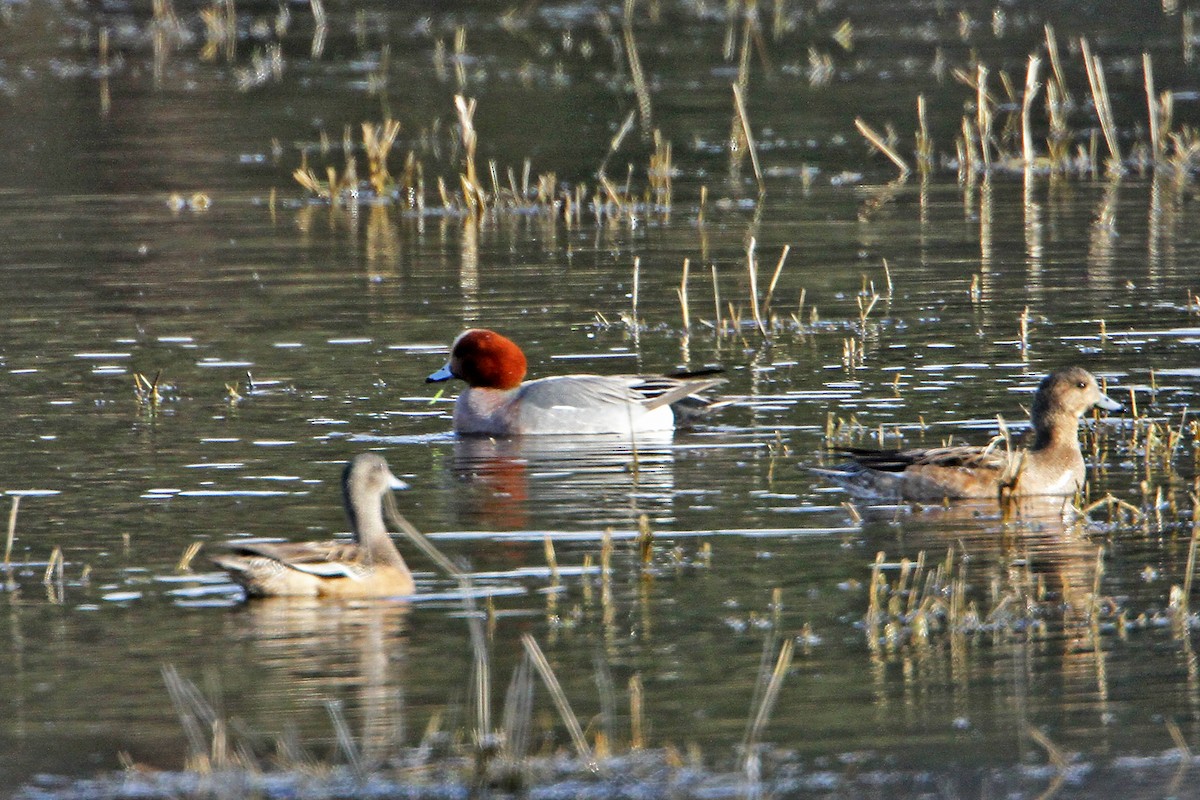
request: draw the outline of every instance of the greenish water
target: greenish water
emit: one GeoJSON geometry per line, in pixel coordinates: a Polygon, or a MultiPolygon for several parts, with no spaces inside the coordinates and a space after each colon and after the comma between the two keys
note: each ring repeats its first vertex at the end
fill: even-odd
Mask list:
{"type": "MultiPolygon", "coordinates": [[[[606,716],[597,663],[611,675],[614,739],[629,742],[628,680],[640,674],[651,745],[699,746],[710,769],[732,769],[749,718],[765,640],[801,637],[764,739],[807,769],[842,773],[849,762],[956,775],[1048,763],[1033,728],[1079,762],[1108,768],[1175,748],[1170,722],[1194,749],[1200,733],[1200,695],[1190,626],[1166,624],[1170,587],[1184,583],[1192,518],[1193,436],[1146,456],[1145,422],[1113,417],[1095,424],[1091,498],[1110,492],[1146,512],[1146,520],[1066,527],[1044,520],[1006,526],[995,509],[855,509],[801,467],[821,463],[831,414],[843,440],[930,443],[955,435],[986,442],[999,414],[1018,429],[1041,374],[1075,362],[1108,379],[1111,393],[1176,431],[1195,405],[1198,349],[1196,191],[1188,175],[1130,172],[1121,178],[1003,174],[961,185],[953,168],[890,187],[895,170],[857,137],[854,116],[894,125],[910,154],[917,92],[928,95],[936,150],[949,158],[967,89],[935,67],[967,67],[972,50],[1019,85],[1046,20],[1056,24],[1081,129],[1090,124],[1076,38],[1085,33],[1104,60],[1125,145],[1145,136],[1140,52],[1153,52],[1158,89],[1176,89],[1175,126],[1196,122],[1184,15],[1149,6],[1130,21],[1111,3],[1074,15],[1070,5],[990,4],[786,4],[777,30],[771,3],[760,9],[746,97],[768,188],[759,198],[749,162],[732,171],[727,149],[741,24],[733,25],[734,60],[721,54],[730,28],[724,3],[637,3],[635,30],[655,125],[674,146],[674,206],[612,221],[570,223],[541,210],[467,217],[442,211],[435,176],[457,186],[454,93],[476,97],[480,161],[590,184],[624,118],[638,107],[624,55],[620,8],[588,4],[331,7],[319,58],[310,6],[292,3],[282,36],[275,4],[238,4],[236,52],[205,60],[199,6],[178,4],[179,30],[140,3],[100,8],[37,1],[3,5],[0,57],[0,277],[1,490],[21,494],[12,572],[0,597],[0,789],[9,794],[43,774],[83,777],[119,769],[122,756],[157,769],[181,769],[188,745],[160,673],[165,664],[208,690],[245,739],[264,743],[291,729],[318,757],[339,760],[326,704],[339,700],[354,734],[380,757],[418,743],[437,714],[446,730],[470,727],[471,650],[456,587],[413,553],[424,601],[347,607],[239,603],[234,588],[198,559],[187,574],[175,570],[186,547],[245,534],[319,539],[345,529],[336,485],[341,463],[360,450],[377,449],[413,487],[398,499],[407,516],[496,595],[489,643],[497,709],[527,632],[540,642],[590,735],[606,716]],[[534,375],[723,367],[732,404],[696,430],[638,448],[593,441],[461,442],[449,432],[452,397],[422,383],[464,326],[493,326],[524,345],[534,375]],[[950,548],[967,564],[967,594],[987,613],[1001,594],[1026,580],[1045,585],[1044,625],[1007,626],[873,650],[862,627],[875,553],[941,561],[950,548]],[[391,172],[412,149],[425,165],[429,213],[316,203],[290,178],[305,147],[312,167],[341,166],[341,130],[388,113],[402,122],[391,172]],[[752,236],[765,285],[785,245],[791,248],[773,295],[776,329],[713,330],[715,266],[723,316],[751,317],[745,251],[752,236]],[[255,54],[279,43],[283,75],[240,92],[255,54]],[[1100,547],[1100,594],[1135,623],[1118,636],[1115,610],[1094,628],[1087,616],[1100,547]],[[644,513],[656,535],[652,578],[644,580],[631,537],[644,513]],[[596,573],[604,529],[616,532],[610,604],[596,573]],[[135,399],[133,374],[162,374],[163,403],[153,409],[135,399]],[[678,296],[683,259],[690,259],[690,330],[684,331],[678,296]],[[829,83],[812,80],[809,48],[834,62],[829,83]],[[465,87],[454,74],[454,36],[466,29],[465,87]],[[61,585],[41,581],[56,546],[65,560],[61,585]],[[212,206],[174,210],[170,198],[201,193],[212,206]],[[548,536],[563,572],[556,586],[545,563],[548,536]],[[367,90],[386,59],[387,94],[367,90]],[[99,62],[99,30],[109,30],[107,69],[99,62]],[[632,302],[634,258],[640,261],[636,326],[632,302]],[[850,19],[853,50],[832,37],[850,19]],[[1023,310],[1028,309],[1028,348],[1017,346],[1023,310]]],[[[644,188],[651,138],[636,128],[608,160],[607,174],[644,188]]],[[[570,744],[543,692],[534,718],[555,745],[570,744]]],[[[1091,797],[1119,785],[1082,779],[1091,797]]]]}

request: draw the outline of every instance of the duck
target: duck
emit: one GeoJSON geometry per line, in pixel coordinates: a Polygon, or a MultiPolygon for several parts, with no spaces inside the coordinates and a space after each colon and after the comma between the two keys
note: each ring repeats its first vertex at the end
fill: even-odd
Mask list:
{"type": "Polygon", "coordinates": [[[347,463],[342,476],[343,501],[352,532],[352,541],[295,542],[291,543],[254,542],[227,542],[222,545],[225,551],[210,556],[211,561],[228,572],[232,579],[243,587],[248,597],[297,596],[327,598],[372,598],[411,595],[415,590],[414,576],[390,537],[385,519],[400,520],[391,490],[407,488],[407,484],[394,476],[384,458],[374,453],[356,455],[347,463]]]}
{"type": "Polygon", "coordinates": [[[492,330],[475,328],[462,332],[452,344],[448,363],[425,379],[429,383],[461,378],[468,386],[457,398],[453,414],[453,429],[458,434],[506,437],[533,434],[632,434],[671,431],[696,419],[717,405],[699,394],[721,383],[723,379],[707,377],[711,372],[672,376],[606,376],[586,374],[561,375],[525,381],[528,360],[514,341],[492,330]]]}
{"type": "Polygon", "coordinates": [[[894,449],[832,448],[851,460],[835,468],[811,470],[846,489],[851,495],[861,498],[888,498],[916,502],[934,502],[942,500],[1074,495],[1085,483],[1086,469],[1078,438],[1078,427],[1084,414],[1096,407],[1109,411],[1123,411],[1123,406],[1102,392],[1094,375],[1079,366],[1069,366],[1050,373],[1038,384],[1030,414],[1034,441],[1029,449],[1008,450],[1001,435],[985,447],[964,445],[924,449],[894,449]]]}

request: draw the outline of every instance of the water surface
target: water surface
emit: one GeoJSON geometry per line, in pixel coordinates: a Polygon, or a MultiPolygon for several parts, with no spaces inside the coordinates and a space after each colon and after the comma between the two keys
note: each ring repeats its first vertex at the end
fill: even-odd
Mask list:
{"type": "MultiPolygon", "coordinates": [[[[1105,59],[1124,138],[1144,137],[1140,52],[1153,51],[1159,88],[1177,90],[1176,123],[1195,122],[1183,15],[1153,8],[1128,26],[1113,14],[1082,18],[1059,6],[785,5],[779,30],[765,8],[747,95],[768,188],[760,197],[748,162],[732,169],[727,147],[737,63],[722,56],[730,26],[723,4],[638,3],[635,30],[652,100],[652,122],[674,146],[674,204],[610,221],[531,210],[469,217],[442,211],[434,179],[458,185],[454,93],[476,97],[481,161],[590,184],[624,118],[638,106],[624,56],[620,9],[588,4],[401,9],[366,2],[332,9],[318,57],[310,7],[293,3],[282,35],[275,4],[239,4],[235,53],[206,58],[199,10],[179,4],[180,31],[139,3],[97,11],[40,1],[5,7],[0,110],[10,143],[0,154],[0,400],[7,411],[0,488],[22,497],[3,609],[0,787],[10,792],[45,773],[77,778],[118,769],[124,759],[158,769],[181,769],[188,745],[161,674],[165,664],[205,689],[243,739],[264,747],[289,730],[320,760],[340,761],[327,704],[339,701],[365,753],[380,759],[421,741],[434,717],[447,732],[470,728],[471,650],[455,584],[413,553],[424,602],[329,605],[239,602],[235,589],[201,559],[175,570],[187,546],[248,534],[320,539],[345,530],[336,480],[348,456],[375,449],[413,486],[399,501],[411,521],[477,574],[494,614],[488,639],[497,709],[527,632],[540,642],[589,734],[608,724],[618,745],[629,742],[629,679],[641,676],[651,743],[698,747],[710,769],[735,766],[766,645],[796,637],[796,655],[763,738],[802,770],[845,774],[852,763],[970,776],[976,795],[988,791],[979,771],[1049,763],[1031,728],[1079,763],[1131,776],[1121,759],[1156,758],[1176,747],[1170,724],[1195,745],[1200,698],[1190,625],[1169,624],[1170,588],[1185,581],[1196,469],[1190,427],[1172,448],[1146,442],[1148,419],[1178,432],[1195,407],[1197,344],[1195,189],[1186,175],[1131,171],[1121,178],[1007,174],[961,183],[952,167],[893,186],[894,170],[853,132],[859,114],[911,141],[917,92],[928,94],[937,149],[949,159],[966,89],[937,66],[969,66],[970,52],[1017,77],[1048,21],[1057,24],[1084,142],[1086,84],[1073,40],[1085,33],[1105,59]],[[801,467],[822,463],[827,443],[915,444],[991,437],[998,413],[1019,433],[1039,377],[1062,363],[1084,364],[1142,416],[1087,421],[1091,500],[1111,493],[1147,514],[1139,523],[1096,509],[1093,524],[1065,525],[1053,515],[1006,522],[995,507],[858,509],[801,467]],[[456,333],[470,324],[498,328],[525,346],[532,374],[722,368],[732,405],[695,430],[654,441],[461,441],[449,432],[454,387],[425,386],[456,333]],[[985,624],[874,647],[863,624],[877,552],[888,560],[952,557],[985,624]],[[310,166],[342,168],[341,131],[390,113],[403,123],[391,171],[411,148],[426,168],[428,211],[316,202],[290,178],[304,150],[310,166]],[[785,245],[769,336],[753,328],[746,251],[754,238],[761,296],[785,245]],[[612,601],[604,600],[598,568],[605,529],[613,531],[612,601]],[[653,562],[643,571],[632,540],[643,516],[655,535],[653,562]],[[259,82],[253,59],[278,43],[285,68],[259,82]],[[159,404],[138,401],[134,373],[161,377],[159,404]],[[684,258],[691,260],[687,330],[677,294],[684,258]],[[809,49],[834,60],[828,81],[813,79],[809,49]],[[64,555],[63,582],[42,583],[55,547],[64,555]],[[464,85],[455,74],[454,35],[465,28],[464,85]],[[554,541],[559,578],[546,565],[545,540],[554,541]],[[850,19],[853,50],[832,37],[850,19]],[[1035,598],[1029,619],[1005,610],[1035,598]]],[[[607,164],[608,175],[644,188],[651,136],[637,127],[607,164]]],[[[542,693],[536,721],[556,747],[569,742],[542,693]]],[[[1098,797],[1107,785],[1086,770],[1074,779],[1098,797]]]]}

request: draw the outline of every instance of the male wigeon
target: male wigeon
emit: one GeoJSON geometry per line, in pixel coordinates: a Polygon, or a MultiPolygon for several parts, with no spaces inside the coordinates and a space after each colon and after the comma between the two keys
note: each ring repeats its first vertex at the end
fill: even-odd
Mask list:
{"type": "Polygon", "coordinates": [[[427,377],[426,382],[437,382],[459,377],[469,385],[457,398],[452,419],[456,433],[504,436],[527,434],[625,434],[674,430],[677,418],[693,417],[711,404],[698,394],[722,382],[718,379],[690,379],[638,376],[565,375],[523,382],[527,367],[526,356],[512,340],[487,329],[468,329],[454,340],[447,365],[427,377]]]}
{"type": "Polygon", "coordinates": [[[385,460],[376,454],[358,455],[347,464],[342,477],[343,498],[353,537],[352,541],[335,541],[294,543],[228,542],[223,545],[229,552],[211,556],[212,561],[229,572],[234,581],[243,586],[249,596],[294,596],[356,598],[399,596],[413,594],[415,585],[411,572],[389,535],[385,522],[385,512],[393,521],[399,518],[391,490],[407,487],[392,474],[385,460]]]}
{"type": "Polygon", "coordinates": [[[1121,404],[1109,398],[1100,389],[1094,376],[1080,367],[1069,367],[1057,370],[1042,380],[1034,397],[1030,418],[1035,440],[1031,449],[1008,451],[999,437],[986,447],[956,446],[926,449],[888,450],[834,448],[853,460],[837,468],[812,470],[846,488],[851,494],[861,497],[894,498],[917,502],[972,498],[999,498],[1002,492],[1007,496],[1072,495],[1085,483],[1085,465],[1078,439],[1078,423],[1084,413],[1097,406],[1110,411],[1122,410],[1121,404]]]}

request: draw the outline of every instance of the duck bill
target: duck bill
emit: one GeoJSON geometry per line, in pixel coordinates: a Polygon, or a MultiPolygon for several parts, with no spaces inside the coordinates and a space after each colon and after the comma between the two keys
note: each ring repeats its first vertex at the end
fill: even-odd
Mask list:
{"type": "Polygon", "coordinates": [[[426,383],[440,382],[448,380],[454,377],[448,362],[442,368],[431,374],[425,379],[426,383]]]}
{"type": "Polygon", "coordinates": [[[389,474],[388,488],[392,490],[404,490],[410,488],[407,483],[393,475],[389,474]]]}
{"type": "Polygon", "coordinates": [[[1123,404],[1114,400],[1106,395],[1101,394],[1100,399],[1094,404],[1098,407],[1111,412],[1121,412],[1125,410],[1123,404]]]}

